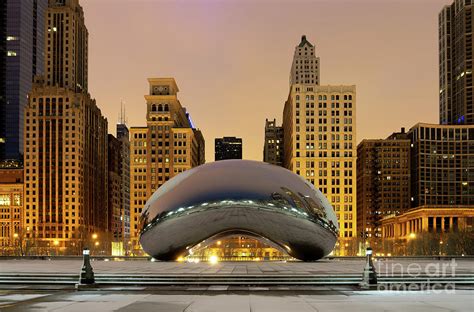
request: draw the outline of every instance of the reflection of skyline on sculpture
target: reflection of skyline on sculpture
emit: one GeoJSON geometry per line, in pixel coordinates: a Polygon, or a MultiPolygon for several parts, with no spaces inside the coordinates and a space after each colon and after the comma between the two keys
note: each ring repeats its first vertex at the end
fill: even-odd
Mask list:
{"type": "Polygon", "coordinates": [[[147,253],[161,260],[175,260],[183,256],[203,241],[214,240],[232,234],[239,234],[266,238],[295,258],[303,260],[316,260],[330,253],[334,247],[338,233],[338,223],[333,209],[323,194],[299,176],[283,168],[260,162],[235,160],[226,160],[200,166],[189,170],[172,179],[156,191],[146,204],[142,214],[142,231],[140,242],[147,253]]]}
{"type": "MultiPolygon", "coordinates": [[[[302,34],[306,34],[315,45],[321,60],[321,79],[326,83],[356,84],[358,88],[359,118],[358,139],[384,137],[403,126],[409,127],[419,121],[437,122],[437,57],[437,15],[441,7],[450,2],[444,0],[422,1],[385,1],[383,6],[375,5],[376,1],[298,1],[298,6],[289,1],[279,1],[278,5],[270,6],[268,1],[221,2],[217,1],[182,2],[144,1],[132,4],[126,1],[105,1],[83,0],[83,4],[91,32],[90,67],[90,89],[112,125],[116,122],[116,111],[122,97],[126,103],[128,119],[131,125],[140,125],[144,114],[143,79],[154,76],[175,76],[182,86],[181,99],[192,115],[197,127],[204,129],[205,141],[212,142],[213,138],[232,134],[244,138],[244,158],[261,160],[263,144],[261,137],[265,119],[281,115],[281,107],[287,96],[290,62],[293,50],[302,34]]],[[[208,143],[206,154],[213,155],[213,145],[208,143]]]]}

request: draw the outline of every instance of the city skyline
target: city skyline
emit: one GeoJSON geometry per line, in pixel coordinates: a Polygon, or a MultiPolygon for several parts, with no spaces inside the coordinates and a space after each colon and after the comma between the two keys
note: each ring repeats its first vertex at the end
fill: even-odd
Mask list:
{"type": "MultiPolygon", "coordinates": [[[[336,1],[296,2],[309,8],[304,11],[284,0],[274,7],[269,7],[267,1],[222,3],[217,1],[200,1],[197,5],[188,2],[144,1],[132,6],[124,1],[114,1],[114,7],[110,8],[110,1],[83,0],[83,4],[91,34],[90,65],[90,88],[112,128],[117,119],[117,108],[122,98],[126,104],[128,125],[143,125],[143,87],[136,82],[151,76],[173,76],[182,83],[181,99],[209,143],[216,137],[235,135],[245,140],[244,159],[262,160],[262,119],[281,116],[283,104],[288,95],[287,87],[293,50],[304,33],[315,46],[321,59],[321,79],[326,84],[357,84],[359,109],[357,143],[364,138],[383,138],[402,126],[409,127],[418,122],[438,123],[438,59],[437,14],[451,1],[391,1],[382,7],[374,7],[375,1],[336,1]],[[243,16],[247,16],[245,24],[232,23],[243,16]],[[124,23],[112,23],[112,19],[122,19],[124,23]],[[327,25],[336,26],[336,31],[329,31],[327,25]],[[332,23],[326,16],[332,16],[337,23],[332,23]],[[360,19],[370,21],[365,27],[360,19]],[[111,35],[110,28],[112,24],[116,31],[111,35]],[[245,117],[246,128],[240,126],[245,117]],[[249,44],[240,45],[243,39],[249,44]],[[345,32],[350,26],[351,34],[345,32]],[[405,114],[409,108],[412,114],[405,114]]],[[[211,143],[205,149],[208,156],[215,153],[211,143]]]]}

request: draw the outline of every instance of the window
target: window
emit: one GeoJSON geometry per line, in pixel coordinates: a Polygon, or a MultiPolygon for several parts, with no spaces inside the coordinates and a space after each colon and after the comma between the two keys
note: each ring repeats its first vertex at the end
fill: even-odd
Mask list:
{"type": "Polygon", "coordinates": [[[7,56],[12,57],[17,56],[17,53],[14,51],[7,51],[7,56]]]}
{"type": "Polygon", "coordinates": [[[10,195],[6,194],[0,194],[0,206],[10,206],[11,202],[10,195]]]}

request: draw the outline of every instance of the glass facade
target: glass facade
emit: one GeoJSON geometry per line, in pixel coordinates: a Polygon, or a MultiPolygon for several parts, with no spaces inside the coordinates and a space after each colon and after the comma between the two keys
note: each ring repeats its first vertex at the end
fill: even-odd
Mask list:
{"type": "Polygon", "coordinates": [[[242,139],[235,137],[225,137],[221,138],[215,138],[215,161],[221,160],[232,159],[242,159],[242,139]]]}
{"type": "Polygon", "coordinates": [[[439,90],[440,124],[466,124],[470,125],[474,124],[473,83],[472,72],[473,48],[472,31],[473,27],[472,14],[474,1],[469,0],[454,0],[452,4],[444,7],[439,15],[439,90]]]}
{"type": "Polygon", "coordinates": [[[425,124],[417,124],[409,132],[411,140],[411,156],[412,170],[411,175],[412,207],[431,205],[474,205],[474,126],[449,126],[425,124]]]}
{"type": "Polygon", "coordinates": [[[0,109],[1,118],[0,123],[0,159],[21,159],[23,152],[23,135],[24,109],[27,104],[27,94],[31,91],[33,76],[43,73],[44,61],[44,21],[48,0],[7,0],[2,2],[1,27],[4,31],[2,35],[2,63],[0,67],[2,78],[0,109]]]}

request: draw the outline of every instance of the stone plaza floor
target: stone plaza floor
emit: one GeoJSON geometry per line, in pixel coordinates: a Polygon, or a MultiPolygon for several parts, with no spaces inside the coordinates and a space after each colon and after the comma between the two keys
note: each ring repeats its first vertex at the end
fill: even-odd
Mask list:
{"type": "MultiPolygon", "coordinates": [[[[369,290],[360,290],[356,287],[328,286],[306,286],[302,285],[284,286],[277,285],[265,287],[253,286],[211,285],[151,287],[137,285],[128,287],[110,286],[99,289],[75,291],[73,287],[62,285],[42,285],[37,288],[24,285],[5,284],[0,289],[0,311],[78,311],[82,312],[109,311],[183,311],[187,312],[194,311],[273,311],[408,311],[474,311],[474,287],[470,286],[413,291],[369,290]]],[[[359,259],[325,259],[315,262],[225,262],[214,264],[202,263],[153,262],[144,260],[130,261],[91,261],[96,275],[116,274],[120,277],[128,275],[172,275],[176,276],[195,275],[231,276],[250,275],[260,278],[271,275],[305,276],[316,275],[361,275],[366,261],[359,259]]],[[[474,258],[446,259],[412,259],[394,258],[374,261],[378,274],[436,274],[445,275],[474,274],[474,258]]],[[[82,264],[82,260],[30,260],[0,260],[0,275],[23,274],[78,274],[82,264]]]]}
{"type": "Polygon", "coordinates": [[[143,312],[150,311],[161,312],[222,311],[227,312],[248,311],[255,312],[259,311],[278,312],[307,311],[362,311],[366,312],[375,311],[423,311],[430,312],[453,311],[473,311],[474,301],[474,291],[457,290],[453,293],[436,291],[418,292],[341,291],[322,291],[296,292],[292,291],[278,292],[267,291],[227,292],[209,290],[204,292],[186,292],[182,293],[170,292],[145,293],[139,292],[86,292],[20,293],[0,292],[0,311],[63,311],[70,312],[77,311],[81,312],[90,311],[132,311],[143,312]]]}
{"type": "MultiPolygon", "coordinates": [[[[176,275],[183,274],[244,274],[253,274],[257,275],[264,274],[280,274],[299,275],[322,274],[361,274],[365,264],[365,260],[357,259],[353,260],[339,259],[327,260],[323,259],[315,262],[224,262],[213,264],[203,262],[199,263],[175,262],[127,261],[91,261],[95,273],[124,274],[172,274],[176,275]]],[[[410,272],[433,273],[437,272],[451,275],[454,269],[455,274],[474,273],[474,258],[458,258],[454,260],[420,259],[412,259],[394,258],[379,260],[374,262],[377,272],[384,274],[396,274],[410,272]]],[[[0,273],[77,273],[82,265],[82,260],[28,260],[0,260],[0,273]]]]}

